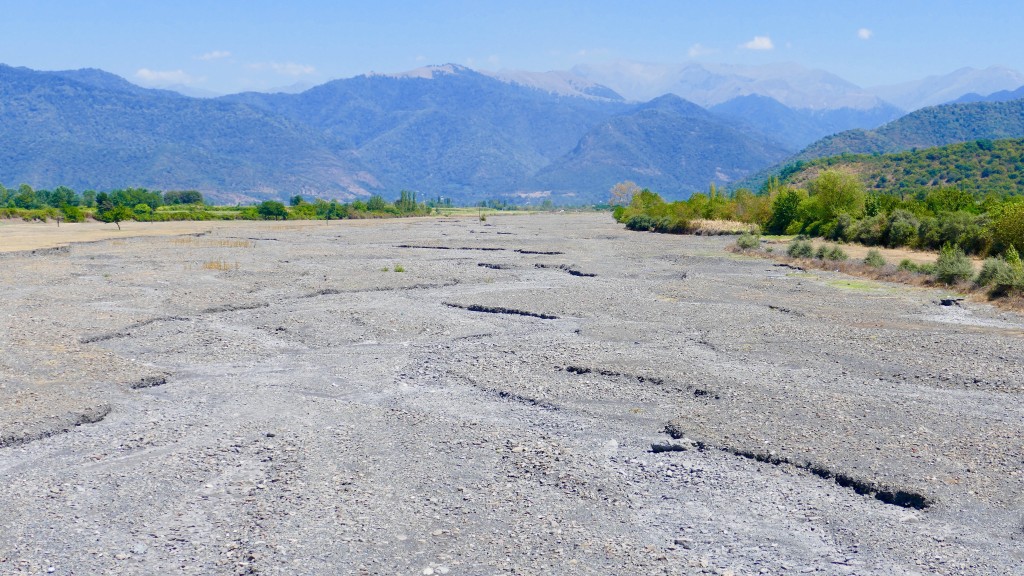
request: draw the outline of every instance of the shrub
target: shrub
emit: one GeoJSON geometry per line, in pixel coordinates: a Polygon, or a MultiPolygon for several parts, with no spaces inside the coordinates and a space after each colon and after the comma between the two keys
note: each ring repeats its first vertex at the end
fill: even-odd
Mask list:
{"type": "Polygon", "coordinates": [[[993,289],[992,294],[995,296],[1002,296],[1014,291],[1024,291],[1024,265],[1016,249],[1011,244],[1005,253],[1003,261],[1005,265],[996,272],[993,281],[993,289]]]}
{"type": "Polygon", "coordinates": [[[753,249],[759,247],[760,243],[760,238],[754,234],[744,233],[739,236],[736,241],[737,247],[743,250],[753,249]]]}
{"type": "Polygon", "coordinates": [[[795,239],[789,246],[787,250],[788,255],[795,258],[811,258],[814,253],[812,244],[809,240],[795,239]]]}
{"type": "Polygon", "coordinates": [[[794,234],[799,234],[803,229],[804,224],[800,221],[794,219],[785,229],[785,234],[789,235],[794,234]]]}
{"type": "Polygon", "coordinates": [[[954,284],[960,281],[970,279],[973,275],[973,266],[970,260],[959,246],[954,246],[946,243],[941,250],[934,267],[934,274],[939,281],[946,284],[954,284]]]}
{"type": "Polygon", "coordinates": [[[824,260],[841,261],[848,259],[848,255],[840,247],[836,246],[823,245],[818,250],[816,256],[820,259],[824,260]]]}
{"type": "Polygon", "coordinates": [[[982,287],[994,285],[997,277],[1007,272],[1010,268],[1006,261],[1000,258],[990,257],[985,259],[980,271],[975,279],[975,284],[982,287]]]}
{"type": "Polygon", "coordinates": [[[668,216],[657,219],[658,220],[654,221],[653,230],[660,233],[681,234],[685,234],[690,230],[688,221],[668,216]]]}
{"type": "Polygon", "coordinates": [[[867,255],[864,259],[863,263],[868,266],[875,268],[880,268],[886,265],[886,260],[878,250],[873,249],[868,251],[867,255]]]}
{"type": "Polygon", "coordinates": [[[887,238],[887,245],[891,247],[908,246],[913,244],[917,240],[919,231],[920,223],[916,217],[911,213],[905,210],[895,210],[891,215],[888,223],[887,238]]]}
{"type": "Polygon", "coordinates": [[[935,269],[935,264],[916,264],[909,259],[902,259],[898,266],[898,270],[924,274],[932,274],[935,269]]]}
{"type": "Polygon", "coordinates": [[[405,267],[400,264],[395,264],[393,267],[393,271],[398,273],[405,272],[405,267]]]}
{"type": "Polygon", "coordinates": [[[630,230],[639,231],[650,231],[654,229],[656,222],[649,216],[641,214],[630,217],[626,222],[625,227],[630,230]]]}

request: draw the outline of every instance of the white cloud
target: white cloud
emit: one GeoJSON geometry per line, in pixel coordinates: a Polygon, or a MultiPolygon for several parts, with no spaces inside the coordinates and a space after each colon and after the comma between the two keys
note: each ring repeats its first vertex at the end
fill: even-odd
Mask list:
{"type": "Polygon", "coordinates": [[[704,46],[700,43],[696,43],[689,48],[688,53],[689,58],[696,58],[702,56],[713,54],[716,52],[715,50],[704,46]]]}
{"type": "Polygon", "coordinates": [[[766,51],[774,49],[774,45],[770,37],[766,36],[755,36],[752,40],[740,45],[740,48],[751,50],[766,51]]]}
{"type": "Polygon", "coordinates": [[[156,84],[176,84],[189,85],[198,81],[198,79],[194,78],[182,70],[161,71],[153,70],[146,68],[141,68],[135,74],[136,77],[145,82],[156,84]]]}
{"type": "Polygon", "coordinates": [[[281,75],[295,77],[314,74],[316,70],[314,66],[288,62],[283,63],[275,62],[268,62],[264,63],[249,64],[249,68],[257,70],[270,70],[281,75]]]}
{"type": "Polygon", "coordinates": [[[858,37],[863,40],[867,40],[872,37],[873,33],[870,29],[864,28],[860,28],[857,32],[858,37]]]}
{"type": "Polygon", "coordinates": [[[222,59],[227,58],[231,56],[231,52],[227,51],[215,50],[201,55],[196,57],[197,60],[206,61],[222,59]]]}

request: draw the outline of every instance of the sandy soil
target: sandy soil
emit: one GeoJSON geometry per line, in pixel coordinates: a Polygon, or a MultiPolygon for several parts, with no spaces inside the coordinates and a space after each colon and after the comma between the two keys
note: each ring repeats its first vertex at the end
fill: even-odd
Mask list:
{"type": "Polygon", "coordinates": [[[628,233],[604,214],[319,223],[186,223],[147,237],[129,229],[110,239],[0,255],[0,574],[1023,574],[1024,556],[1024,318],[980,304],[940,306],[940,292],[855,279],[826,271],[799,271],[725,250],[735,238],[628,233]]]}

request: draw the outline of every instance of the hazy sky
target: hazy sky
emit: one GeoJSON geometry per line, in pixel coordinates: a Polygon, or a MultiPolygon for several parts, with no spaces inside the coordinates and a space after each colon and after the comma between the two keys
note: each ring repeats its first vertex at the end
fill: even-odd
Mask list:
{"type": "Polygon", "coordinates": [[[456,63],[483,70],[518,69],[537,71],[568,69],[574,65],[619,60],[667,63],[694,61],[751,64],[789,62],[830,71],[862,86],[895,83],[953,71],[961,67],[1004,66],[1024,71],[1024,3],[1020,0],[953,1],[949,0],[801,0],[472,1],[468,0],[425,1],[217,0],[0,0],[0,63],[44,70],[100,68],[147,86],[178,84],[221,93],[315,83],[371,72],[398,72],[428,64],[456,63]]]}

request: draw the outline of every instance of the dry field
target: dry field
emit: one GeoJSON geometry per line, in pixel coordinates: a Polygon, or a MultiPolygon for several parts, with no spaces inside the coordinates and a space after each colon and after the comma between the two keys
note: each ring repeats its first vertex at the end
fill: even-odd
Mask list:
{"type": "Polygon", "coordinates": [[[927,574],[1024,574],[1024,317],[983,304],[939,305],[943,292],[856,279],[829,271],[800,271],[728,251],[735,237],[645,234],[625,231],[604,214],[349,222],[242,222],[98,225],[0,224],[0,574],[927,574]]]}

